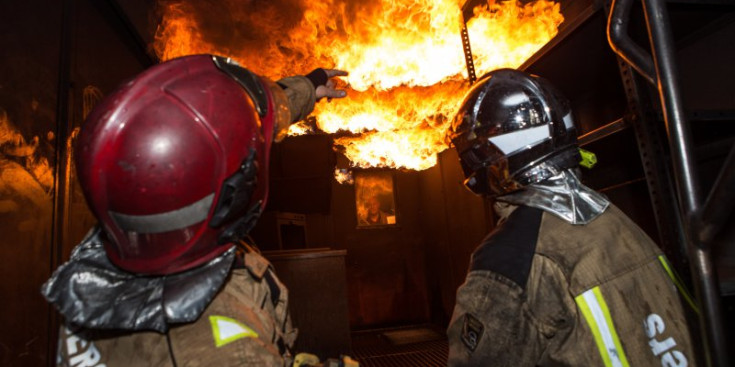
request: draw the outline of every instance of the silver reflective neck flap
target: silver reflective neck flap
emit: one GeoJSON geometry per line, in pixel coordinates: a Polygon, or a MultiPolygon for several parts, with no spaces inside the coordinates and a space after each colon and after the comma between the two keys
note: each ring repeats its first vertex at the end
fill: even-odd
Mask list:
{"type": "Polygon", "coordinates": [[[567,169],[541,182],[529,185],[522,190],[498,197],[496,200],[516,205],[524,205],[540,209],[553,214],[572,224],[581,225],[589,223],[606,210],[610,202],[602,195],[582,184],[571,169],[567,169]]]}
{"type": "Polygon", "coordinates": [[[73,250],[70,260],[59,267],[43,286],[41,292],[48,301],[54,305],[70,324],[95,329],[146,330],[166,332],[170,324],[191,322],[197,319],[225,282],[236,254],[234,246],[223,254],[203,265],[180,273],[162,276],[142,276],[124,271],[114,266],[109,260],[103,247],[100,228],[96,228],[73,250]]]}

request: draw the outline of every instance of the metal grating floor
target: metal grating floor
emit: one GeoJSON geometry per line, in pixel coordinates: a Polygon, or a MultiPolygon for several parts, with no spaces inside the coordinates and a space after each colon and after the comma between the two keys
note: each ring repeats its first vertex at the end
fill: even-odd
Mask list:
{"type": "Polygon", "coordinates": [[[419,326],[404,328],[374,330],[355,332],[352,335],[353,358],[359,361],[361,367],[410,367],[414,366],[429,367],[439,366],[443,367],[447,365],[448,344],[443,330],[430,326],[419,326]],[[390,338],[397,331],[405,335],[417,335],[416,342],[404,339],[397,343],[390,338]],[[427,335],[434,335],[434,337],[427,337],[427,335]]]}

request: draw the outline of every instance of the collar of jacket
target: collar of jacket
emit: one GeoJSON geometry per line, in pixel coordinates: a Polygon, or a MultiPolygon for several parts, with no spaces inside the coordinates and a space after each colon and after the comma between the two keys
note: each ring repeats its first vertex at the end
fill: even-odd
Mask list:
{"type": "Polygon", "coordinates": [[[571,169],[567,169],[548,179],[538,183],[532,184],[519,191],[499,197],[496,200],[515,205],[524,205],[540,209],[555,215],[574,225],[585,225],[593,220],[607,209],[610,203],[603,195],[582,184],[571,169]]]}
{"type": "Polygon", "coordinates": [[[71,325],[97,329],[142,330],[167,331],[170,324],[194,322],[226,281],[235,256],[235,247],[205,264],[184,272],[162,276],[143,276],[126,272],[114,266],[107,258],[101,238],[101,229],[97,227],[73,250],[70,260],[58,268],[42,288],[42,293],[49,302],[53,304],[71,325]]]}

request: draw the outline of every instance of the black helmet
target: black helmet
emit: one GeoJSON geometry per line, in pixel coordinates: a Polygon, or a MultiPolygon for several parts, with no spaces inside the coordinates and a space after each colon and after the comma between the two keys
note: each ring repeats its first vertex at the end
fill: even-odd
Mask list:
{"type": "Polygon", "coordinates": [[[518,190],[527,185],[542,181],[567,168],[575,167],[580,161],[575,128],[569,103],[549,82],[542,78],[511,69],[499,69],[486,74],[468,92],[450,128],[448,137],[457,149],[466,180],[465,185],[476,194],[498,196],[518,190]]]}

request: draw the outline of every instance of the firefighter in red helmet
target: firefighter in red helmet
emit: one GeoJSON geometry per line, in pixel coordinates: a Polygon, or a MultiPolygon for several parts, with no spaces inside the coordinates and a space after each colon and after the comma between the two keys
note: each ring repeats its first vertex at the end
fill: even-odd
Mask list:
{"type": "Polygon", "coordinates": [[[338,70],[318,69],[306,76],[289,77],[274,83],[241,67],[229,59],[210,55],[198,55],[179,58],[154,66],[113,92],[94,109],[82,128],[76,149],[76,163],[79,180],[89,206],[100,222],[73,251],[70,261],[58,268],[41,291],[66,320],[60,332],[57,364],[67,366],[279,365],[288,365],[296,331],[292,328],[287,307],[288,294],[266,260],[240,240],[253,227],[265,205],[268,189],[269,149],[274,140],[281,138],[290,124],[310,114],[318,98],[343,98],[346,92],[335,89],[332,77],[347,74],[338,70]]]}

